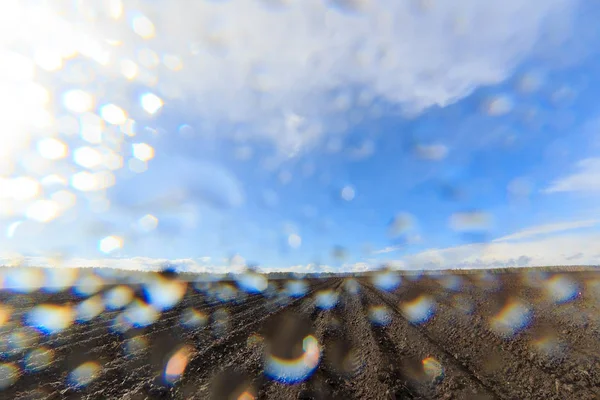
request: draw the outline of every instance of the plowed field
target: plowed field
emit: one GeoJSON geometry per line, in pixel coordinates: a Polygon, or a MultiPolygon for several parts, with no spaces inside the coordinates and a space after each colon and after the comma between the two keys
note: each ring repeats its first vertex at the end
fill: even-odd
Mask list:
{"type": "Polygon", "coordinates": [[[183,282],[176,276],[156,276],[157,281],[134,284],[106,284],[93,293],[77,294],[72,290],[23,292],[5,289],[0,295],[0,398],[12,399],[276,399],[600,399],[600,273],[522,270],[512,273],[481,272],[455,275],[402,275],[392,271],[357,277],[277,279],[251,286],[221,279],[206,283],[183,282]],[[124,301],[114,301],[115,289],[120,288],[124,301]]]}

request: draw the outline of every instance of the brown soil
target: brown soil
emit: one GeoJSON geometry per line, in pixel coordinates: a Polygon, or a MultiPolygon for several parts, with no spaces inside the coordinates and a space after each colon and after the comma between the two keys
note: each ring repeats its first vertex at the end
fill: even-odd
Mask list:
{"type": "MultiPolygon", "coordinates": [[[[59,333],[44,335],[16,351],[0,353],[0,366],[11,363],[17,367],[19,378],[0,392],[0,398],[17,399],[265,399],[600,399],[600,273],[592,271],[553,271],[540,273],[530,270],[516,270],[511,272],[404,276],[397,287],[390,291],[379,290],[372,276],[316,278],[305,279],[310,288],[305,296],[297,298],[270,297],[257,293],[229,302],[210,301],[189,285],[187,293],[177,306],[162,313],[157,322],[145,328],[135,328],[116,334],[110,327],[122,310],[106,311],[89,322],[76,324],[59,333]],[[315,339],[321,352],[319,359],[306,358],[304,362],[317,364],[313,373],[295,383],[281,382],[263,372],[267,353],[283,359],[298,359],[307,353],[307,336],[315,339]],[[86,386],[78,388],[69,384],[68,373],[85,361],[93,361],[102,367],[98,377],[86,386]],[[164,381],[165,360],[185,345],[189,352],[183,375],[171,383],[164,381]],[[42,371],[32,372],[23,368],[24,354],[42,346],[53,350],[53,362],[42,371]],[[191,306],[209,316],[228,315],[226,323],[221,324],[213,317],[205,326],[186,328],[180,322],[181,315],[191,306]],[[126,342],[135,336],[148,345],[133,354],[123,351],[126,342]],[[332,309],[319,308],[316,300],[325,293],[338,300],[332,309]],[[348,284],[349,279],[358,282],[358,291],[354,292],[348,284]]],[[[0,340],[9,340],[10,333],[25,325],[24,316],[31,307],[39,303],[65,304],[82,302],[67,292],[50,296],[46,294],[17,294],[0,291],[0,303],[12,305],[11,318],[0,326],[0,340]]],[[[273,280],[280,289],[287,280],[273,280]]]]}

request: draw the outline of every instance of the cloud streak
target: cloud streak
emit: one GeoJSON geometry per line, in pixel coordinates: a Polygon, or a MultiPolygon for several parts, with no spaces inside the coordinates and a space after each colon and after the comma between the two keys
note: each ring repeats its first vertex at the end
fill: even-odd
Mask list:
{"type": "Polygon", "coordinates": [[[390,246],[377,250],[373,251],[372,255],[373,254],[385,254],[395,252],[401,249],[401,246],[390,246]]]}
{"type": "Polygon", "coordinates": [[[499,242],[512,241],[530,238],[531,237],[553,233],[592,227],[600,224],[600,220],[596,219],[591,219],[589,220],[585,220],[565,222],[541,225],[528,228],[512,234],[495,239],[493,242],[499,242]]]}
{"type": "Polygon", "coordinates": [[[569,175],[560,178],[552,182],[543,192],[548,194],[564,192],[600,192],[600,158],[588,158],[578,162],[575,167],[576,171],[569,175]]]}

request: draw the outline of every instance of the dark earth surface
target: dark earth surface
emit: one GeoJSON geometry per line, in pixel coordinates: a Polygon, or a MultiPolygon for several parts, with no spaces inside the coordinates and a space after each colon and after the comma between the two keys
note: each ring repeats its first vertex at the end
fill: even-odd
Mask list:
{"type": "MultiPolygon", "coordinates": [[[[26,316],[38,304],[62,305],[68,310],[86,299],[68,290],[58,293],[17,293],[7,290],[0,292],[0,346],[0,398],[20,399],[405,399],[600,399],[600,272],[591,271],[570,272],[523,269],[512,272],[481,272],[435,275],[405,275],[389,272],[352,277],[270,279],[268,291],[246,294],[234,280],[199,284],[183,282],[184,294],[147,326],[115,330],[114,321],[128,309],[104,310],[87,322],[74,322],[53,333],[34,331],[26,316]],[[307,370],[296,383],[285,382],[285,374],[265,374],[264,367],[269,354],[280,360],[296,361],[307,370]],[[74,385],[69,374],[85,362],[98,366],[86,384],[74,385]],[[52,357],[39,368],[27,368],[26,358],[35,348],[49,351],[52,357]],[[303,282],[307,289],[303,296],[291,296],[284,289],[290,280],[303,282]],[[191,308],[206,318],[195,324],[181,323],[191,308]],[[320,357],[311,352],[307,336],[317,340],[320,357]],[[217,299],[209,289],[225,286],[229,291],[217,299]],[[30,339],[15,344],[15,332],[30,339]],[[184,372],[167,379],[166,370],[184,372]]],[[[151,303],[142,285],[129,285],[138,301],[151,303]]],[[[98,299],[115,287],[114,283],[99,288],[98,299]]],[[[166,276],[161,280],[178,280],[178,276],[166,276]]],[[[172,289],[167,285],[161,288],[167,293],[172,289]]]]}

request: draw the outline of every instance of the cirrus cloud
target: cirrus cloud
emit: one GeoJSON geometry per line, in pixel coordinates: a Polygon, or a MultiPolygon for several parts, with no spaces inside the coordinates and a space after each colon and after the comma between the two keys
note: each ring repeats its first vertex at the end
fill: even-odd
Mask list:
{"type": "Polygon", "coordinates": [[[576,164],[576,168],[575,172],[557,179],[552,182],[548,187],[543,190],[544,193],[573,192],[600,192],[600,158],[589,158],[580,161],[576,164]]]}

